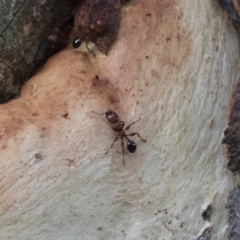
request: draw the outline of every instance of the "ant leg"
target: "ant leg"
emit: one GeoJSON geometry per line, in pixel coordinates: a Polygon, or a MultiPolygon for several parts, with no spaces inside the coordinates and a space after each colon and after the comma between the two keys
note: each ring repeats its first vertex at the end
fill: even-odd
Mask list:
{"type": "Polygon", "coordinates": [[[136,121],[127,126],[124,130],[124,131],[128,130],[131,126],[141,120],[141,118],[136,121]]]}
{"type": "Polygon", "coordinates": [[[146,140],[142,139],[139,133],[133,132],[135,133],[132,133],[126,136],[131,136],[138,135],[138,136],[142,142],[143,141],[146,142],[146,140]]]}
{"type": "Polygon", "coordinates": [[[125,167],[124,154],[124,146],[123,137],[122,139],[122,143],[121,144],[122,148],[123,160],[123,164],[125,167]]]}
{"type": "Polygon", "coordinates": [[[86,48],[93,54],[94,58],[96,58],[96,54],[93,52],[95,51],[93,51],[88,47],[89,43],[90,42],[86,42],[86,48]]]}
{"type": "MultiPolygon", "coordinates": [[[[99,115],[103,115],[107,113],[105,112],[100,114],[100,113],[94,111],[90,111],[99,115]]],[[[114,111],[114,110],[118,109],[118,107],[112,110],[110,111],[114,111]]]]}
{"type": "Polygon", "coordinates": [[[114,144],[118,139],[119,135],[114,139],[114,140],[110,147],[105,154],[106,155],[113,146],[114,144]]]}

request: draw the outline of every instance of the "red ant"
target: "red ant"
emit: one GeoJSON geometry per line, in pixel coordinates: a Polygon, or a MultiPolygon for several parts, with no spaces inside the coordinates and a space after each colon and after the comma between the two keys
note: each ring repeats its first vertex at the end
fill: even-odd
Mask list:
{"type": "Polygon", "coordinates": [[[133,136],[137,134],[141,141],[147,142],[145,141],[147,140],[142,139],[139,133],[135,132],[131,133],[127,135],[125,132],[125,131],[129,130],[130,127],[137,122],[140,121],[141,118],[127,126],[124,130],[123,128],[124,126],[124,122],[119,120],[119,116],[114,112],[115,108],[114,110],[108,110],[107,112],[100,114],[94,111],[91,111],[99,115],[106,115],[106,119],[112,124],[112,129],[119,134],[117,136],[114,140],[110,147],[105,154],[106,155],[113,146],[116,141],[117,141],[120,136],[122,140],[121,146],[122,146],[123,161],[123,165],[125,166],[124,155],[124,145],[123,138],[126,138],[127,142],[127,148],[129,152],[133,153],[135,152],[137,148],[137,144],[133,141],[128,138],[128,136],[133,136]]]}

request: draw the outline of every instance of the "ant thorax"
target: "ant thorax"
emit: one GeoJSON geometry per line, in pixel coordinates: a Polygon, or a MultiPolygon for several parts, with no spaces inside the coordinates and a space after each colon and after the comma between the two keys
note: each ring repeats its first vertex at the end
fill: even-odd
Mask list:
{"type": "Polygon", "coordinates": [[[119,121],[115,123],[113,127],[112,125],[112,129],[117,132],[121,132],[122,131],[124,126],[124,122],[123,121],[119,121]]]}

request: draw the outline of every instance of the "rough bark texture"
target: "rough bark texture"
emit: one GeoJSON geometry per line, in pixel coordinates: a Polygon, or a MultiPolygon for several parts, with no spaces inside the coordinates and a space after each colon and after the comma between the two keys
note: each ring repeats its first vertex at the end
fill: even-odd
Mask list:
{"type": "Polygon", "coordinates": [[[229,191],[237,180],[223,165],[225,161],[224,150],[220,140],[222,132],[226,125],[230,95],[240,75],[239,37],[235,29],[225,22],[220,8],[210,0],[193,1],[161,0],[134,0],[124,7],[118,37],[107,57],[96,50],[96,59],[85,48],[84,43],[78,52],[69,47],[49,60],[42,70],[24,86],[20,98],[0,107],[0,147],[1,151],[0,172],[0,229],[0,239],[44,239],[53,240],[60,239],[69,240],[82,239],[86,240],[101,239],[166,239],[194,240],[201,237],[205,229],[211,227],[211,239],[226,240],[228,233],[228,213],[225,205],[229,191]],[[142,117],[139,122],[131,127],[132,131],[141,133],[142,137],[148,139],[146,144],[133,137],[139,146],[134,154],[126,152],[125,158],[126,166],[122,165],[121,143],[117,141],[111,151],[104,155],[116,135],[108,124],[104,116],[98,116],[90,111],[104,112],[116,107],[121,120],[128,124],[142,117]],[[210,204],[213,210],[210,218],[207,222],[200,215],[210,204]]]}
{"type": "Polygon", "coordinates": [[[10,1],[0,0],[0,17],[1,15],[0,31],[0,103],[3,103],[19,95],[21,85],[44,63],[49,56],[49,50],[47,50],[47,36],[57,22],[68,12],[70,13],[70,5],[71,1],[64,1],[48,0],[44,1],[38,0],[37,1],[27,0],[10,1]]]}
{"type": "Polygon", "coordinates": [[[226,14],[228,18],[228,19],[233,25],[236,29],[240,29],[240,1],[238,0],[216,0],[220,6],[226,14]]]}
{"type": "Polygon", "coordinates": [[[210,236],[211,228],[206,228],[208,229],[205,229],[202,235],[197,238],[197,240],[210,240],[210,236]]]}
{"type": "Polygon", "coordinates": [[[229,232],[228,239],[231,240],[236,240],[240,239],[240,187],[238,186],[239,187],[235,187],[231,192],[228,197],[228,199],[226,207],[229,211],[229,232]]]}
{"type": "Polygon", "coordinates": [[[235,174],[239,174],[240,172],[240,81],[239,81],[236,86],[231,100],[229,120],[228,126],[226,130],[224,132],[224,136],[222,142],[226,144],[227,144],[227,153],[228,159],[227,168],[232,172],[235,174]]]}

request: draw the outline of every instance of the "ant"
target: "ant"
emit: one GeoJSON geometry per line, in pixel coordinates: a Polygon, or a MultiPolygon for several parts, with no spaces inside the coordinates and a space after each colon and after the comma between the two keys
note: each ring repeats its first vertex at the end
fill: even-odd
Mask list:
{"type": "Polygon", "coordinates": [[[77,37],[73,40],[72,44],[73,48],[77,48],[80,47],[81,44],[84,39],[86,42],[86,47],[92,54],[93,52],[94,57],[96,57],[94,52],[88,47],[90,41],[96,42],[98,38],[98,34],[100,34],[105,31],[108,25],[108,24],[105,18],[100,18],[95,21],[95,22],[90,24],[88,28],[82,28],[82,37],[77,37]]]}
{"type": "Polygon", "coordinates": [[[57,23],[52,32],[48,35],[47,39],[48,43],[48,53],[51,55],[59,51],[67,46],[68,42],[67,38],[73,26],[74,22],[74,16],[71,14],[70,14],[57,23]]]}
{"type": "Polygon", "coordinates": [[[127,142],[127,148],[129,152],[133,153],[135,152],[137,148],[137,144],[133,141],[128,138],[128,136],[133,136],[137,134],[141,141],[147,142],[145,141],[147,140],[142,139],[139,133],[135,132],[131,133],[127,135],[125,132],[126,131],[134,124],[138,122],[141,118],[127,126],[124,130],[123,128],[125,123],[124,122],[119,120],[119,117],[116,112],[113,111],[117,109],[116,107],[114,110],[108,110],[107,112],[100,114],[94,111],[91,111],[99,115],[105,115],[108,122],[112,124],[112,129],[119,134],[117,136],[114,140],[110,147],[105,154],[106,155],[113,146],[116,141],[117,141],[120,136],[122,141],[121,145],[122,147],[123,160],[123,164],[125,167],[124,154],[124,144],[123,139],[126,138],[127,142]]]}
{"type": "Polygon", "coordinates": [[[81,0],[82,2],[79,7],[75,15],[74,21],[74,25],[72,33],[72,37],[73,39],[72,44],[73,48],[77,48],[81,46],[82,41],[85,41],[87,49],[96,57],[94,52],[88,47],[90,42],[94,43],[99,51],[106,55],[116,39],[120,23],[121,15],[121,8],[123,3],[119,0],[81,0]]]}

